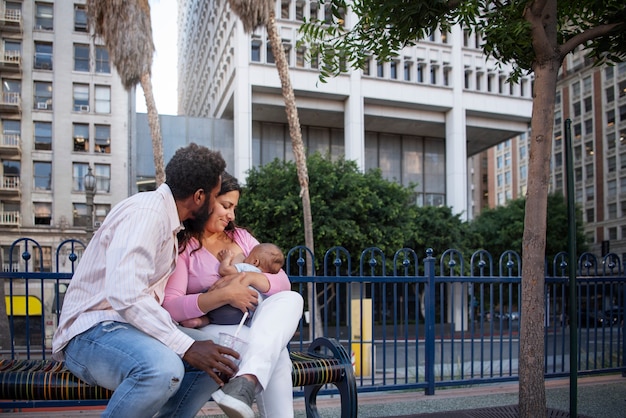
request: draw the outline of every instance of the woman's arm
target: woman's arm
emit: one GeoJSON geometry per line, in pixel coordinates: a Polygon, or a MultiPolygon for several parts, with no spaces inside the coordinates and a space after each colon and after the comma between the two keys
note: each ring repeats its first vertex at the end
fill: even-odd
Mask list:
{"type": "Polygon", "coordinates": [[[170,314],[173,319],[178,322],[201,316],[205,313],[198,308],[198,294],[191,294],[187,295],[187,291],[189,276],[189,263],[190,259],[189,252],[189,244],[186,249],[178,256],[175,270],[169,278],[165,290],[163,306],[170,314]]]}
{"type": "MultiPolygon", "coordinates": [[[[255,273],[249,272],[245,273],[248,284],[252,286],[266,296],[270,296],[281,291],[290,290],[291,288],[291,284],[286,273],[281,269],[278,273],[274,274],[268,273],[255,273]]],[[[237,229],[234,238],[235,242],[240,246],[245,254],[249,254],[252,248],[260,243],[254,236],[244,229],[237,229]]]]}

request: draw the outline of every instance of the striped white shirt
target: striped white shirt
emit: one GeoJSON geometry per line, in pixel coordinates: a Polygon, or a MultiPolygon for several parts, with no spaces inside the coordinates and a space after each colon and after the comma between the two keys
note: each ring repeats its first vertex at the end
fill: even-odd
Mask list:
{"type": "Polygon", "coordinates": [[[87,247],[74,274],[65,296],[59,323],[53,339],[53,352],[58,360],[63,358],[62,350],[73,337],[104,321],[118,321],[128,323],[165,344],[182,357],[194,340],[179,330],[167,311],[162,306],[167,279],[175,268],[178,247],[176,234],[182,227],[172,193],[167,184],[162,184],[156,191],[139,193],[128,198],[116,205],[107,216],[87,247]]]}

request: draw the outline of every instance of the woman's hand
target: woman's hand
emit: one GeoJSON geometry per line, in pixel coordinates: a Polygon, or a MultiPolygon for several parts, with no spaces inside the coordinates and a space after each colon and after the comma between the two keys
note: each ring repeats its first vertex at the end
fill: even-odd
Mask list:
{"type": "Polygon", "coordinates": [[[258,300],[258,296],[256,291],[248,287],[245,272],[225,276],[218,280],[209,290],[198,297],[198,306],[203,312],[207,312],[225,305],[229,304],[243,312],[255,310],[258,300]]]}

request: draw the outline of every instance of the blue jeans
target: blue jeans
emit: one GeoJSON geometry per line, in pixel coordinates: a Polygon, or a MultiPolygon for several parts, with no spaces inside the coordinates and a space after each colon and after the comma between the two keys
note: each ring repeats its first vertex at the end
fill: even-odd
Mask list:
{"type": "Polygon", "coordinates": [[[106,321],[73,338],[65,349],[65,360],[67,368],[78,377],[88,383],[115,390],[101,417],[194,417],[211,396],[218,388],[217,383],[204,372],[190,367],[175,353],[160,342],[126,323],[106,321]]]}

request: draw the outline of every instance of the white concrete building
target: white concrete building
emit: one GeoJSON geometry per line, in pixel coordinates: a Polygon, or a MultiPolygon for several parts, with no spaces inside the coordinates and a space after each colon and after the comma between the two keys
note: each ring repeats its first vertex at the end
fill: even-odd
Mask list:
{"type": "Polygon", "coordinates": [[[43,245],[45,269],[50,269],[55,256],[49,253],[66,238],[87,239],[89,214],[84,184],[84,178],[90,166],[96,178],[96,189],[93,208],[95,228],[113,205],[129,195],[129,117],[134,110],[129,93],[124,89],[101,41],[93,38],[89,30],[85,13],[85,0],[62,1],[0,0],[0,75],[2,86],[0,106],[0,241],[3,269],[8,269],[9,245],[20,237],[31,237],[43,245]]]}
{"type": "MultiPolygon", "coordinates": [[[[325,83],[319,83],[317,65],[305,60],[306,51],[297,47],[298,28],[304,18],[323,17],[326,12],[316,0],[282,0],[276,3],[277,20],[290,68],[290,75],[296,98],[304,142],[309,152],[318,151],[355,160],[363,170],[379,167],[385,177],[405,184],[416,183],[416,200],[419,205],[450,205],[456,213],[471,214],[468,198],[468,157],[527,130],[531,112],[531,80],[525,77],[517,86],[506,83],[508,68],[500,68],[477,48],[480,38],[456,25],[450,33],[435,32],[429,39],[404,49],[393,62],[381,63],[373,56],[365,69],[346,73],[325,83]]],[[[234,167],[230,170],[241,179],[245,179],[247,170],[276,158],[291,159],[292,154],[280,83],[265,30],[261,28],[248,36],[225,0],[211,1],[187,0],[179,2],[179,114],[195,117],[225,118],[234,120],[234,167]]],[[[350,27],[353,16],[346,16],[346,25],[350,27]]]]}

